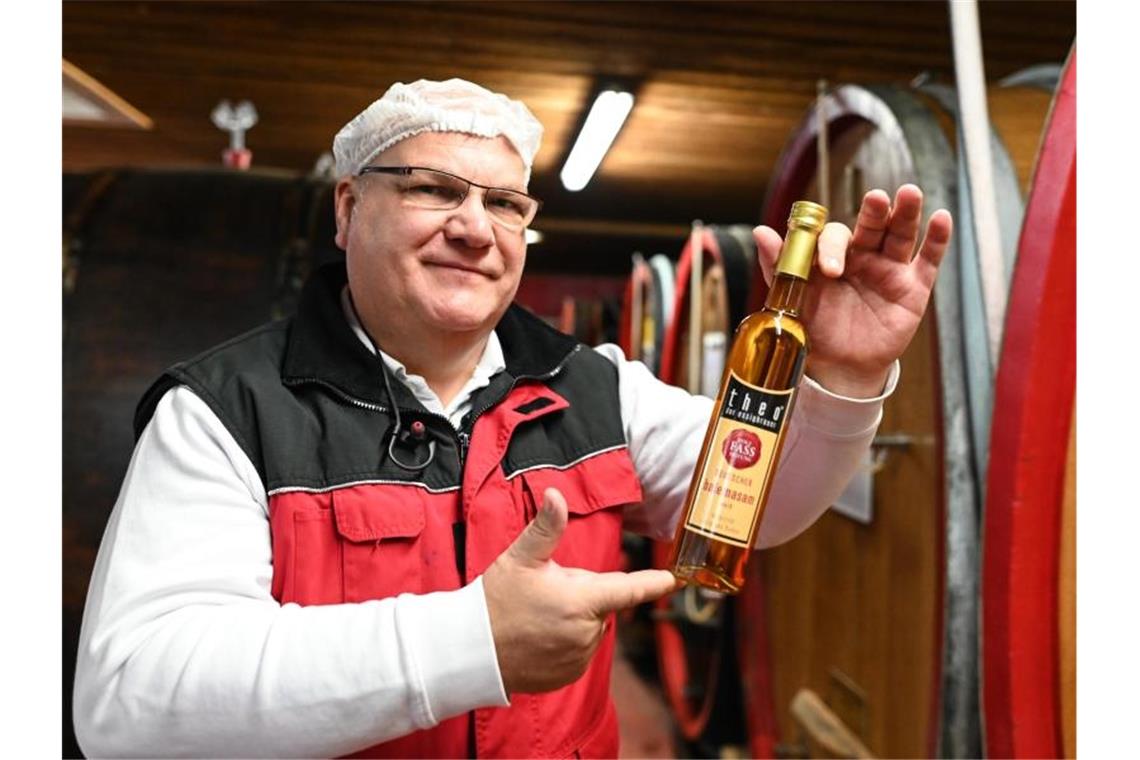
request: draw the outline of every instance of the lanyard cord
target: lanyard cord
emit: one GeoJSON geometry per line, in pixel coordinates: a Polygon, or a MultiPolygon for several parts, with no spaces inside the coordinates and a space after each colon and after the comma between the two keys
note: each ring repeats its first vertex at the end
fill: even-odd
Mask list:
{"type": "Polygon", "coordinates": [[[393,425],[387,448],[387,454],[391,461],[405,471],[418,472],[426,468],[434,459],[436,444],[434,439],[428,439],[428,457],[424,462],[411,465],[403,462],[396,456],[394,446],[398,438],[404,443],[410,436],[414,442],[423,439],[427,431],[422,422],[413,423],[413,429],[410,433],[402,433],[402,424],[400,410],[396,402],[389,377],[390,371],[380,352],[361,321],[350,291],[348,291],[348,300],[358,323],[374,353],[380,369],[393,417],[393,425]]]}
{"type": "MultiPolygon", "coordinates": [[[[401,422],[400,411],[396,403],[389,379],[389,372],[383,359],[377,353],[389,401],[393,412],[394,422],[392,434],[389,439],[387,450],[390,460],[404,470],[411,472],[417,472],[424,469],[433,461],[437,442],[433,439],[428,439],[428,457],[424,462],[413,465],[409,465],[401,461],[395,454],[394,445],[401,436],[401,422]]],[[[413,430],[410,435],[413,441],[423,439],[426,429],[423,423],[413,423],[413,430]],[[418,424],[419,430],[415,429],[418,424]]],[[[404,439],[410,436],[406,433],[404,439]]]]}

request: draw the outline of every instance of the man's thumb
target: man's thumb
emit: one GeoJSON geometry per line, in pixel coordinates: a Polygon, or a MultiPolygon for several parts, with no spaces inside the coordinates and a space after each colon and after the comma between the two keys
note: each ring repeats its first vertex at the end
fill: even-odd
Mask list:
{"type": "Polygon", "coordinates": [[[516,539],[509,550],[517,560],[534,564],[547,561],[553,554],[565,529],[568,518],[567,504],[564,497],[557,489],[549,488],[544,491],[543,502],[535,518],[516,539]]]}
{"type": "Polygon", "coordinates": [[[775,266],[783,243],[782,239],[778,233],[770,227],[762,225],[754,228],[753,233],[754,240],[757,244],[758,260],[765,282],[771,283],[775,266]]]}

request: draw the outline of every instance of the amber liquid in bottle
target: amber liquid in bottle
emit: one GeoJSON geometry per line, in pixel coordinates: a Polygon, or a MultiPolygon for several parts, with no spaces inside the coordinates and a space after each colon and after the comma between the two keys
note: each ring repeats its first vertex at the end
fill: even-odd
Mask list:
{"type": "Polygon", "coordinates": [[[723,379],[674,541],[669,569],[682,581],[732,595],[743,587],[746,566],[765,507],[808,350],[808,338],[799,317],[818,236],[826,220],[827,210],[820,205],[801,201],[793,205],[788,232],[763,310],[746,317],[737,328],[726,363],[723,379]]]}

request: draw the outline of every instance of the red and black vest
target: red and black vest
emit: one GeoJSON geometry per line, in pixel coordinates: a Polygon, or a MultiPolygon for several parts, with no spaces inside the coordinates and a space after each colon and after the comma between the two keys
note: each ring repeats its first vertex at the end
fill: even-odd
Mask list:
{"type": "MultiPolygon", "coordinates": [[[[346,281],[343,263],[318,269],[302,293],[296,317],[261,327],[168,370],[145,394],[135,418],[136,434],[142,431],[162,395],[176,384],[189,385],[211,408],[255,465],[268,494],[273,552],[272,594],[280,603],[335,604],[457,589],[479,577],[534,516],[544,488],[554,486],[566,495],[571,519],[554,559],[561,564],[602,572],[620,569],[622,505],[641,501],[641,488],[627,452],[621,417],[616,368],[606,359],[513,304],[496,327],[507,367],[473,396],[473,406],[458,432],[445,417],[427,411],[401,382],[391,384],[405,431],[417,420],[429,431],[419,449],[399,448],[402,461],[424,461],[428,440],[435,442],[435,456],[424,470],[410,473],[389,461],[390,404],[382,380],[380,359],[361,344],[345,320],[338,297],[346,281]]],[[[362,750],[359,757],[616,757],[619,731],[608,689],[615,637],[612,624],[590,667],[578,681],[550,693],[512,695],[510,707],[481,709],[445,720],[437,726],[362,750]]]]}

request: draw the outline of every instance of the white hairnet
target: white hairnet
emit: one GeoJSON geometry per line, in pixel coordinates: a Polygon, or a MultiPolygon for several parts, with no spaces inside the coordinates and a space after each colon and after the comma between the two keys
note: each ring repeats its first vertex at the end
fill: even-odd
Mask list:
{"type": "Polygon", "coordinates": [[[524,104],[465,80],[454,78],[441,82],[419,80],[410,84],[396,83],[339,131],[333,143],[337,174],[341,177],[356,174],[379,153],[406,138],[425,132],[458,132],[491,138],[503,135],[524,160],[528,180],[535,155],[540,145],[543,127],[524,104]]]}

